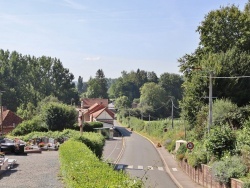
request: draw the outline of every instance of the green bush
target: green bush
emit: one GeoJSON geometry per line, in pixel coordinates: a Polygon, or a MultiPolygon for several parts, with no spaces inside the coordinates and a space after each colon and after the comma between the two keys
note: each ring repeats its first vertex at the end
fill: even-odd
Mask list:
{"type": "Polygon", "coordinates": [[[77,120],[77,113],[74,107],[63,104],[61,103],[51,102],[47,105],[42,107],[42,116],[43,120],[46,124],[47,125],[49,130],[54,131],[61,131],[67,128],[73,128],[75,123],[77,120]]]}
{"type": "Polygon", "coordinates": [[[79,141],[85,144],[89,147],[89,149],[93,151],[98,158],[101,158],[102,156],[103,149],[105,144],[105,139],[101,134],[89,132],[85,132],[82,136],[78,135],[78,134],[73,137],[72,138],[77,141],[79,141]]]}
{"type": "Polygon", "coordinates": [[[112,166],[111,166],[106,163],[102,162],[89,150],[87,146],[79,142],[71,140],[68,141],[61,145],[59,149],[59,157],[61,168],[60,167],[62,177],[67,187],[81,188],[82,187],[112,187],[126,188],[130,187],[131,188],[138,188],[142,187],[142,182],[138,180],[138,181],[129,178],[129,176],[122,171],[114,171],[112,166]]]}
{"type": "Polygon", "coordinates": [[[187,150],[187,148],[185,144],[181,144],[176,153],[176,156],[177,160],[182,160],[185,156],[185,154],[187,150]]]}
{"type": "Polygon", "coordinates": [[[17,126],[10,134],[14,136],[18,136],[25,135],[32,132],[36,131],[41,132],[46,132],[49,130],[46,128],[47,127],[43,125],[43,121],[42,120],[39,116],[35,116],[33,119],[24,121],[17,126]]]}
{"type": "Polygon", "coordinates": [[[216,180],[221,183],[230,184],[230,178],[238,178],[243,177],[246,175],[247,169],[246,165],[244,165],[240,157],[236,156],[231,156],[233,157],[227,157],[222,159],[224,160],[216,162],[212,165],[212,174],[215,179],[216,180]]]}
{"type": "Polygon", "coordinates": [[[84,124],[83,131],[90,132],[94,132],[94,129],[97,128],[102,128],[103,127],[103,123],[99,122],[90,122],[86,123],[86,121],[84,124]]]}
{"type": "Polygon", "coordinates": [[[205,141],[205,146],[208,152],[214,156],[215,157],[219,159],[223,156],[224,153],[228,151],[230,152],[234,151],[236,143],[236,137],[233,131],[229,127],[225,126],[226,127],[216,127],[212,130],[211,131],[209,135],[205,141]]]}
{"type": "Polygon", "coordinates": [[[188,153],[187,158],[188,156],[188,160],[187,160],[189,165],[193,167],[200,167],[201,164],[206,164],[207,162],[207,155],[205,151],[199,150],[197,151],[193,151],[190,153],[188,153]]]}

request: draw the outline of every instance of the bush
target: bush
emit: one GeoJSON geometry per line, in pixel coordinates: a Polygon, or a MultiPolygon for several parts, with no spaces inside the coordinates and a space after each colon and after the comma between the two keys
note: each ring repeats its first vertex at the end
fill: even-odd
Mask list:
{"type": "Polygon", "coordinates": [[[66,128],[73,128],[75,123],[77,120],[77,113],[74,107],[59,103],[52,102],[42,108],[42,117],[44,121],[48,127],[49,130],[54,131],[61,131],[65,129],[66,128]]]}
{"type": "Polygon", "coordinates": [[[236,142],[236,137],[233,131],[228,127],[215,127],[210,133],[206,140],[205,141],[205,146],[208,152],[214,156],[219,159],[223,156],[224,152],[230,151],[230,152],[234,151],[236,142]]]}
{"type": "Polygon", "coordinates": [[[48,130],[43,124],[43,123],[42,119],[38,116],[35,116],[33,119],[24,121],[17,126],[10,134],[14,136],[18,136],[25,135],[32,132],[36,131],[41,132],[47,132],[48,130]]]}
{"type": "Polygon", "coordinates": [[[188,157],[188,164],[193,167],[198,167],[202,164],[206,164],[207,162],[207,155],[205,151],[199,150],[197,151],[192,151],[192,153],[189,153],[187,157],[188,157]]]}
{"type": "Polygon", "coordinates": [[[129,176],[121,171],[114,171],[112,166],[110,166],[106,163],[102,162],[89,150],[87,146],[79,142],[71,140],[69,140],[60,146],[59,151],[59,157],[61,168],[60,168],[63,179],[66,184],[66,187],[72,187],[76,188],[87,187],[111,187],[128,188],[126,187],[134,188],[138,188],[142,187],[142,182],[133,180],[129,178],[129,176]]]}
{"type": "Polygon", "coordinates": [[[230,184],[230,178],[238,178],[243,177],[246,175],[247,169],[246,165],[243,164],[241,158],[237,156],[232,156],[234,157],[227,157],[225,158],[221,161],[215,162],[212,166],[212,174],[215,179],[216,180],[221,183],[230,184]]]}
{"type": "Polygon", "coordinates": [[[97,128],[102,128],[103,127],[103,123],[99,122],[91,122],[87,123],[85,122],[84,124],[83,131],[90,132],[94,132],[94,129],[97,128]]]}
{"type": "Polygon", "coordinates": [[[185,144],[181,144],[176,153],[176,156],[177,160],[182,160],[185,156],[185,154],[187,150],[187,148],[185,144]]]}

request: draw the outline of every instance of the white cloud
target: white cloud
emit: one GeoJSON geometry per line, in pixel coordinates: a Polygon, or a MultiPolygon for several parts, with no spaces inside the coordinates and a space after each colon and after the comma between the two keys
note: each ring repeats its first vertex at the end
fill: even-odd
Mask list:
{"type": "Polygon", "coordinates": [[[89,61],[98,61],[102,58],[100,57],[87,57],[85,58],[84,59],[84,60],[89,61]]]}

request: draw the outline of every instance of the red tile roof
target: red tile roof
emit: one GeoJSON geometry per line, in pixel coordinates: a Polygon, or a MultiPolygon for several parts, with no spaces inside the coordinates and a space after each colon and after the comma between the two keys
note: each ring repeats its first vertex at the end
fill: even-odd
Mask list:
{"type": "Polygon", "coordinates": [[[4,133],[7,133],[14,129],[15,127],[16,126],[22,122],[22,118],[21,118],[18,116],[13,112],[9,110],[4,110],[2,114],[3,114],[3,127],[4,133]]]}
{"type": "Polygon", "coordinates": [[[108,99],[94,98],[84,98],[80,100],[83,102],[83,108],[88,108],[95,104],[95,103],[104,105],[106,108],[108,105],[108,99]]]}

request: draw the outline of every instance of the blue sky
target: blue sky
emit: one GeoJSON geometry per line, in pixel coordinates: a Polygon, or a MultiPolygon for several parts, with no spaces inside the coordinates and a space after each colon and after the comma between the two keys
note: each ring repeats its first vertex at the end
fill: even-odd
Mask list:
{"type": "Polygon", "coordinates": [[[103,69],[106,78],[116,78],[120,77],[122,71],[130,71],[139,69],[147,71],[154,71],[158,77],[163,73],[167,72],[180,74],[177,59],[188,53],[192,53],[197,48],[199,41],[199,35],[196,31],[197,27],[208,13],[212,10],[219,9],[219,7],[233,4],[237,5],[242,10],[248,0],[212,0],[208,1],[196,0],[87,0],[0,0],[0,48],[5,50],[16,51],[24,55],[30,55],[38,57],[43,55],[60,59],[64,67],[74,74],[76,81],[80,75],[83,77],[83,81],[87,81],[91,76],[94,77],[98,69],[103,69]]]}

